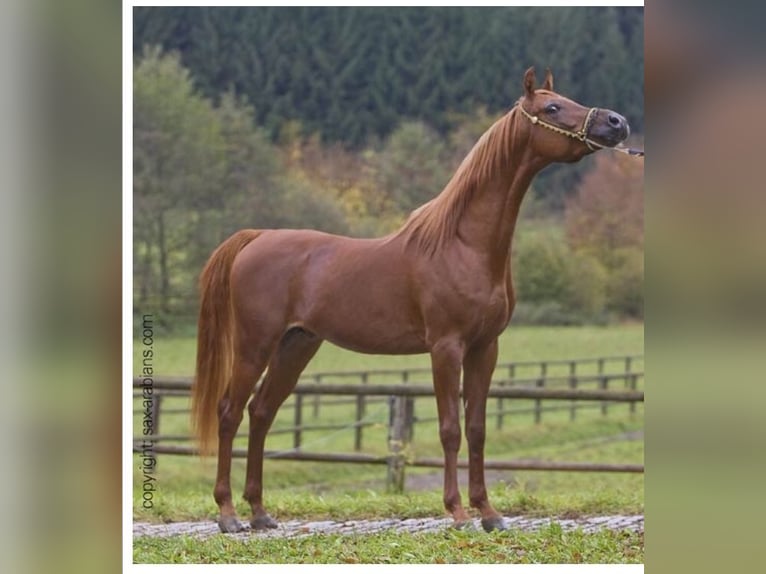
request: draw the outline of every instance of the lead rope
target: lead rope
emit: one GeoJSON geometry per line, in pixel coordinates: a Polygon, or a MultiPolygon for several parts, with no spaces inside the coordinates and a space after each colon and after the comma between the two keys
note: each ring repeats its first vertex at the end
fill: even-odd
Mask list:
{"type": "Polygon", "coordinates": [[[611,149],[633,156],[644,157],[644,151],[626,147],[620,143],[614,147],[608,147],[592,140],[587,137],[590,124],[598,108],[590,108],[581,129],[577,131],[570,131],[541,120],[538,116],[534,116],[527,112],[520,103],[516,103],[519,109],[534,125],[538,125],[555,132],[578,140],[584,142],[591,151],[597,151],[600,149],[611,149]]]}

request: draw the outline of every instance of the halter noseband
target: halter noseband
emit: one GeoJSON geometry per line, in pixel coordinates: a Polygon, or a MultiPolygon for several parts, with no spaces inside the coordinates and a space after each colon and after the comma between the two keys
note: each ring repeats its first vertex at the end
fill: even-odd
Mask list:
{"type": "Polygon", "coordinates": [[[538,125],[562,135],[576,139],[585,143],[588,148],[592,151],[596,151],[606,148],[611,149],[636,156],[644,156],[643,150],[637,150],[620,146],[609,148],[589,138],[589,131],[593,120],[599,108],[593,107],[589,109],[582,126],[579,130],[575,131],[568,130],[542,120],[537,116],[532,115],[524,109],[520,102],[517,102],[516,106],[534,125],[538,125]]]}

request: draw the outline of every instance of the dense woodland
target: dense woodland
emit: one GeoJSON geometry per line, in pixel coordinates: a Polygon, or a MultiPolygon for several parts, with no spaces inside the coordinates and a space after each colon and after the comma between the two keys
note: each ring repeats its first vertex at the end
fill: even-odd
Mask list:
{"type": "MultiPolygon", "coordinates": [[[[520,96],[522,72],[530,65],[554,68],[557,90],[581,102],[615,109],[626,115],[639,140],[643,125],[643,9],[630,8],[134,8],[134,297],[137,310],[153,310],[169,328],[194,322],[196,276],[211,250],[228,234],[241,227],[309,227],[359,236],[383,235],[399,226],[410,211],[437,194],[481,133],[520,96]]],[[[548,167],[532,185],[515,248],[519,320],[534,322],[583,322],[642,316],[641,282],[643,271],[642,161],[605,151],[576,165],[548,167]]]]}
{"type": "Polygon", "coordinates": [[[635,8],[408,8],[135,8],[134,49],[137,57],[146,45],[160,45],[167,51],[178,50],[202,94],[216,101],[231,88],[255,105],[256,121],[276,139],[287,122],[298,121],[304,134],[320,133],[323,142],[340,142],[359,148],[387,137],[403,119],[419,119],[444,135],[454,126],[455,115],[470,114],[481,105],[494,114],[507,109],[519,95],[519,79],[528,65],[553,66],[557,81],[574,99],[620,110],[640,132],[643,124],[643,11],[635,8]]]}

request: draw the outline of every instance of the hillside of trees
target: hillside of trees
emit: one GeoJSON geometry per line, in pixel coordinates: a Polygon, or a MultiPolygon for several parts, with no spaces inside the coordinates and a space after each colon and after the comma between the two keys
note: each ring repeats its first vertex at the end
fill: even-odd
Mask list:
{"type": "MultiPolygon", "coordinates": [[[[256,123],[276,142],[297,132],[304,136],[318,134],[323,143],[339,142],[356,150],[382,142],[404,121],[420,120],[444,138],[467,115],[482,107],[495,116],[511,107],[520,94],[520,79],[527,66],[552,67],[562,91],[577,101],[621,111],[637,133],[643,132],[643,8],[591,7],[542,8],[500,7],[470,8],[268,8],[161,8],[139,7],[134,9],[134,54],[138,58],[146,45],[160,45],[164,51],[177,51],[201,93],[217,104],[223,94],[232,90],[253,105],[256,123]]],[[[572,189],[588,164],[569,169],[552,167],[540,176],[537,191],[555,206],[563,206],[563,189],[572,189]]]]}
{"type": "MultiPolygon", "coordinates": [[[[195,279],[210,252],[227,234],[244,227],[309,227],[358,236],[382,235],[396,228],[413,209],[437,194],[481,133],[520,96],[522,71],[530,64],[553,67],[558,89],[576,100],[621,110],[639,133],[643,123],[643,10],[632,8],[331,9],[307,8],[134,8],[134,303],[139,310],[153,309],[170,327],[192,323],[196,308],[195,279]]],[[[520,321],[566,323],[642,316],[641,278],[643,274],[642,161],[605,152],[576,165],[546,168],[526,200],[514,253],[521,305],[517,315],[520,321]]]]}
{"type": "Polygon", "coordinates": [[[231,88],[255,105],[256,121],[276,139],[287,121],[299,121],[304,134],[319,133],[324,142],[342,142],[358,148],[388,136],[403,119],[419,119],[443,134],[452,127],[451,117],[484,106],[493,114],[509,108],[518,96],[521,74],[530,65],[553,66],[558,83],[575,99],[620,110],[640,132],[643,124],[643,11],[635,8],[255,8],[135,8],[133,49],[138,56],[145,45],[161,45],[165,51],[180,51],[183,65],[190,70],[201,93],[215,101],[231,88]]]}

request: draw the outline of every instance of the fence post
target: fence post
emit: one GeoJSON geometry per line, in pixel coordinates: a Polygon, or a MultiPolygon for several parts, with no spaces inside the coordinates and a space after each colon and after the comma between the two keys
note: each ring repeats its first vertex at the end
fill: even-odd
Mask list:
{"type": "MultiPolygon", "coordinates": [[[[632,374],[630,378],[630,384],[631,390],[636,390],[637,386],[637,381],[638,375],[634,374],[632,374]]],[[[631,400],[630,405],[630,413],[633,414],[636,412],[636,402],[631,400]]]]}
{"type": "MultiPolygon", "coordinates": [[[[599,387],[602,390],[608,390],[608,378],[604,376],[604,366],[605,362],[603,357],[598,360],[599,387]]],[[[607,415],[607,401],[601,401],[601,411],[602,415],[607,415]]]]}
{"type": "MultiPolygon", "coordinates": [[[[362,423],[365,413],[365,395],[361,394],[357,394],[356,403],[356,417],[355,440],[354,447],[357,452],[361,451],[362,447],[362,436],[363,430],[362,423]]],[[[362,386],[368,382],[368,373],[364,372],[361,376],[361,380],[362,386]]]]}
{"type": "MultiPolygon", "coordinates": [[[[498,409],[497,428],[498,430],[503,427],[504,419],[503,405],[504,403],[503,398],[499,397],[498,400],[498,409]]],[[[515,364],[512,363],[508,365],[509,383],[512,387],[514,383],[513,379],[515,378],[515,364]]]]}
{"type": "MultiPolygon", "coordinates": [[[[414,397],[407,397],[405,405],[405,418],[406,442],[411,442],[414,437],[414,397]]],[[[410,371],[405,369],[402,373],[402,384],[408,384],[410,377],[410,371]]]]}
{"type": "MultiPolygon", "coordinates": [[[[503,402],[504,402],[502,397],[497,397],[497,410],[496,429],[498,430],[502,429],[503,425],[503,402]]],[[[505,382],[501,381],[497,384],[502,388],[505,387],[505,382]]],[[[513,365],[509,365],[509,373],[513,373],[513,365]]],[[[510,374],[509,378],[513,376],[510,374]]]]}
{"type": "MultiPolygon", "coordinates": [[[[503,398],[498,396],[497,401],[497,410],[496,429],[498,430],[502,429],[503,423],[503,417],[502,413],[503,405],[503,398]]],[[[505,387],[505,381],[498,381],[498,385],[501,389],[505,387]]]]}
{"type": "Polygon", "coordinates": [[[405,464],[406,410],[405,401],[405,397],[397,396],[392,396],[389,398],[390,410],[389,433],[389,450],[387,480],[388,491],[399,493],[404,492],[405,464]]]}
{"type": "MultiPolygon", "coordinates": [[[[630,386],[630,378],[631,380],[630,374],[632,362],[632,356],[625,356],[625,373],[624,386],[627,390],[630,386]]],[[[634,407],[634,403],[630,401],[629,406],[629,412],[633,412],[634,407]]]]}
{"type": "MultiPolygon", "coordinates": [[[[160,418],[162,395],[161,393],[156,393],[153,398],[151,407],[152,435],[160,435],[160,418]]],[[[155,470],[156,470],[158,457],[154,457],[155,470]]],[[[155,439],[153,439],[153,444],[159,442],[155,439]]]]}
{"type": "Polygon", "coordinates": [[[161,404],[162,394],[158,393],[155,393],[151,405],[151,410],[152,432],[153,435],[160,435],[160,420],[161,404]]]}
{"type": "MultiPolygon", "coordinates": [[[[571,361],[569,367],[570,374],[569,387],[574,390],[577,386],[576,369],[577,365],[576,361],[571,361]]],[[[570,410],[570,421],[575,421],[577,409],[576,400],[572,400],[570,410]]]]}
{"type": "MultiPolygon", "coordinates": [[[[313,402],[313,418],[317,419],[319,415],[320,401],[320,396],[322,396],[318,393],[314,395],[313,402]]],[[[314,377],[316,384],[320,384],[322,378],[321,374],[316,374],[314,377]]]]}
{"type": "Polygon", "coordinates": [[[299,450],[301,445],[302,410],[303,394],[296,394],[295,397],[294,422],[293,447],[295,450],[299,450]]]}
{"type": "MultiPolygon", "coordinates": [[[[535,424],[539,424],[541,422],[542,410],[542,399],[535,399],[534,416],[534,420],[535,424]]],[[[540,388],[543,388],[545,384],[545,379],[547,372],[547,363],[543,361],[540,365],[540,377],[537,381],[536,386],[540,388]]]]}
{"type": "Polygon", "coordinates": [[[414,438],[414,426],[415,416],[414,411],[415,397],[406,397],[405,402],[405,440],[406,444],[410,444],[414,438]]]}

